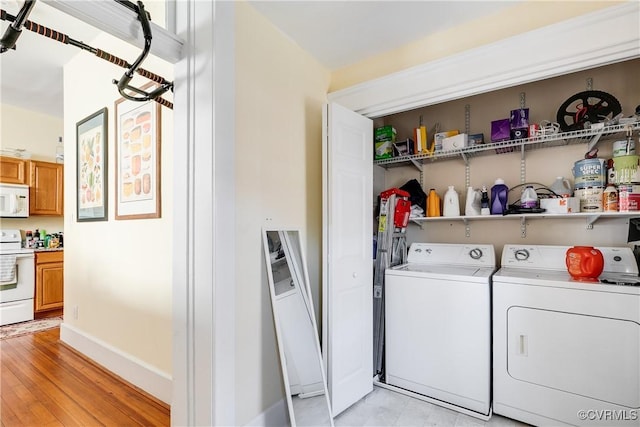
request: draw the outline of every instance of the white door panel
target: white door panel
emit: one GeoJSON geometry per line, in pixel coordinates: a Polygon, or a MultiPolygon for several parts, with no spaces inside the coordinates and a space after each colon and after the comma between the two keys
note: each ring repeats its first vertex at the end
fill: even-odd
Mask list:
{"type": "Polygon", "coordinates": [[[373,125],[371,120],[359,115],[336,104],[329,104],[325,111],[325,146],[323,152],[323,185],[324,189],[323,224],[324,261],[323,276],[323,349],[327,371],[329,392],[334,416],[340,413],[372,390],[373,315],[372,288],[372,211],[373,125]]]}

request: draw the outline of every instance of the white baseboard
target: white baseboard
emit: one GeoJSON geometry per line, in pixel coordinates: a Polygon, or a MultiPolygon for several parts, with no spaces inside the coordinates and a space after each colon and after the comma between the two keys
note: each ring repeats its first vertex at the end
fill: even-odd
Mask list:
{"type": "Polygon", "coordinates": [[[288,411],[285,399],[282,399],[264,411],[246,425],[247,426],[254,426],[273,427],[289,425],[289,420],[288,411]]]}
{"type": "Polygon", "coordinates": [[[60,340],[108,370],[141,389],[170,406],[172,391],[172,381],[171,377],[142,361],[64,322],[60,326],[60,340]]]}

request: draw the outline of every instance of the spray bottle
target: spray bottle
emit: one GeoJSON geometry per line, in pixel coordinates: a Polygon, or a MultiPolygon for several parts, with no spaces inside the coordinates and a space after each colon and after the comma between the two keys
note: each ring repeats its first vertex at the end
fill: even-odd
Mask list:
{"type": "Polygon", "coordinates": [[[481,193],[481,199],[480,206],[481,204],[481,209],[480,211],[481,215],[490,215],[489,199],[488,192],[486,186],[483,185],[481,193]]]}

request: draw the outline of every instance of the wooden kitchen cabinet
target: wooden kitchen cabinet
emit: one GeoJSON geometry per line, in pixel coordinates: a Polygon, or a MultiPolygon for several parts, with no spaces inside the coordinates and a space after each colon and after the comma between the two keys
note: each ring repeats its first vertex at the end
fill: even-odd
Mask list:
{"type": "Polygon", "coordinates": [[[63,216],[63,164],[32,160],[29,163],[29,182],[30,192],[29,196],[30,211],[30,215],[63,216]]]}
{"type": "Polygon", "coordinates": [[[35,263],[36,275],[34,313],[48,312],[54,310],[62,312],[63,304],[63,290],[64,286],[63,273],[64,269],[63,264],[63,251],[35,252],[35,263]]]}
{"type": "Polygon", "coordinates": [[[0,159],[0,182],[10,184],[27,184],[27,169],[28,161],[22,159],[2,156],[0,159]]]}

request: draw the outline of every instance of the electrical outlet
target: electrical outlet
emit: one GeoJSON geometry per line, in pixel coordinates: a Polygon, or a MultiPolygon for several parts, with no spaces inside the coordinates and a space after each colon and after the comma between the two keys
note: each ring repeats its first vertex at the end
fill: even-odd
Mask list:
{"type": "Polygon", "coordinates": [[[74,320],[78,320],[79,310],[77,305],[73,307],[73,316],[74,320]]]}

